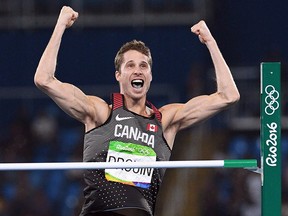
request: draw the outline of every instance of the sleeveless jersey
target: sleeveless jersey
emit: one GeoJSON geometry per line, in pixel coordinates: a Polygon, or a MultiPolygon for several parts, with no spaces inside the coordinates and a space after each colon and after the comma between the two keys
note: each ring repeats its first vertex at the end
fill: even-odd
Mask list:
{"type": "MultiPolygon", "coordinates": [[[[151,117],[147,117],[141,116],[126,109],[124,102],[124,96],[115,92],[112,96],[112,111],[107,121],[102,125],[86,133],[84,139],[84,147],[83,162],[108,162],[159,161],[166,161],[170,159],[171,151],[164,138],[161,123],[161,114],[154,105],[147,101],[146,105],[153,109],[154,113],[151,117]]],[[[82,209],[81,215],[87,215],[93,213],[104,211],[110,211],[131,208],[136,208],[146,211],[148,216],[154,214],[156,198],[166,169],[141,168],[133,169],[124,169],[86,170],[84,174],[84,178],[86,185],[84,192],[84,196],[85,200],[82,209]]]]}

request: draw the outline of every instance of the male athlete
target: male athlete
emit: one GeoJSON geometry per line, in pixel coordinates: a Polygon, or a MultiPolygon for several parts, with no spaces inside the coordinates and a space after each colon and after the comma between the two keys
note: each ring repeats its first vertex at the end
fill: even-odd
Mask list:
{"type": "MultiPolygon", "coordinates": [[[[110,105],[99,97],[84,94],[81,90],[73,85],[59,81],[55,76],[57,57],[62,37],[66,29],[72,26],[79,14],[71,8],[64,5],[61,11],[50,40],[41,58],[34,78],[36,86],[54,100],[65,112],[85,125],[85,131],[83,161],[88,162],[102,162],[165,161],[169,159],[174,140],[177,132],[191,126],[212,116],[239,100],[239,94],[230,71],[214,39],[204,21],[200,21],[191,28],[192,32],[197,35],[202,43],[206,45],[210,53],[215,69],[217,85],[217,91],[210,95],[203,95],[191,99],[186,103],[179,103],[169,104],[158,109],[145,99],[152,80],[152,59],[150,51],[143,42],[134,40],[123,45],[118,52],[115,58],[115,78],[119,82],[120,92],[112,95],[110,105]]],[[[147,169],[126,169],[86,170],[84,176],[87,186],[84,190],[85,201],[81,212],[82,216],[103,215],[150,216],[154,215],[155,203],[164,174],[164,169],[145,168],[147,169]]]]}

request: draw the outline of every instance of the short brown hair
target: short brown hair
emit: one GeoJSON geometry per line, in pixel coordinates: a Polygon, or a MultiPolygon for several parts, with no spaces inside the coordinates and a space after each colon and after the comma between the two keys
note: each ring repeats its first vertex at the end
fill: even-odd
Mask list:
{"type": "Polygon", "coordinates": [[[144,42],[135,40],[131,40],[133,41],[128,42],[123,45],[122,46],[117,53],[114,62],[116,71],[120,71],[120,67],[123,62],[123,54],[130,50],[135,50],[147,56],[148,58],[148,62],[151,68],[152,68],[152,58],[150,50],[145,44],[144,42]]]}

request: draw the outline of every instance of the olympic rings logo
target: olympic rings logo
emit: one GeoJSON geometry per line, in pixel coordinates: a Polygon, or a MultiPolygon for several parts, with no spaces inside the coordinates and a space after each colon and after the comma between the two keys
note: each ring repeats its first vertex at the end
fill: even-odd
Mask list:
{"type": "Polygon", "coordinates": [[[271,85],[267,85],[265,89],[265,93],[268,95],[265,98],[265,102],[267,106],[265,108],[265,112],[267,115],[271,115],[279,108],[279,104],[277,100],[279,97],[279,92],[271,85]]]}
{"type": "Polygon", "coordinates": [[[149,155],[150,154],[150,150],[148,149],[138,148],[137,151],[141,154],[145,156],[149,155]]]}

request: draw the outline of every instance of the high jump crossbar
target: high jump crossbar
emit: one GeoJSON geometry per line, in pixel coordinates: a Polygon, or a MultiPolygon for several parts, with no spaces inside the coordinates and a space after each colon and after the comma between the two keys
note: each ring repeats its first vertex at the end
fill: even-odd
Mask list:
{"type": "Polygon", "coordinates": [[[208,160],[186,161],[167,161],[145,162],[73,162],[51,163],[0,163],[0,171],[25,170],[52,170],[89,169],[121,169],[144,168],[214,168],[218,167],[229,168],[245,168],[253,171],[257,171],[257,161],[254,159],[250,159],[246,160],[208,160]]]}

